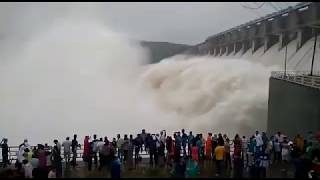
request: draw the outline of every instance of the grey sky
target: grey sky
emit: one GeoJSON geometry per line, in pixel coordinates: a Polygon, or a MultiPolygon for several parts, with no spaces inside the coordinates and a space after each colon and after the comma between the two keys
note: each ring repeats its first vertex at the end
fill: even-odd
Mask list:
{"type": "Polygon", "coordinates": [[[283,2],[265,3],[263,7],[257,10],[251,10],[242,6],[258,7],[262,2],[180,2],[154,2],[150,3],[124,2],[117,3],[113,2],[107,2],[105,3],[0,3],[0,22],[2,26],[0,37],[4,37],[5,32],[10,33],[17,31],[21,34],[21,28],[27,32],[29,30],[35,32],[42,31],[46,24],[63,17],[65,15],[74,11],[82,13],[81,17],[93,15],[99,18],[112,29],[121,32],[128,34],[131,38],[154,41],[165,41],[178,43],[195,44],[202,42],[209,36],[245,22],[275,11],[277,9],[283,8],[296,3],[292,2],[283,2]]]}

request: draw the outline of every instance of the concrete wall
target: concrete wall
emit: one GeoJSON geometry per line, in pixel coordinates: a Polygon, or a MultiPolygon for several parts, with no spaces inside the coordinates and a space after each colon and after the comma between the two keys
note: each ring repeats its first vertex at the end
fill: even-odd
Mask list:
{"type": "Polygon", "coordinates": [[[278,130],[283,132],[291,137],[298,133],[305,134],[309,131],[320,131],[320,90],[285,81],[276,79],[271,77],[269,83],[269,92],[267,133],[275,134],[278,130]]]}

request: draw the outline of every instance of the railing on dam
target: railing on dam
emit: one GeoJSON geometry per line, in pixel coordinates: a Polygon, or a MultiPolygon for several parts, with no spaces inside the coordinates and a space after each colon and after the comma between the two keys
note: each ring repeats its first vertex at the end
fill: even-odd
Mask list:
{"type": "MultiPolygon", "coordinates": [[[[8,156],[9,154],[8,160],[9,160],[11,164],[15,163],[17,159],[17,154],[19,150],[19,146],[9,146],[9,151],[8,156]]],[[[77,148],[77,158],[76,156],[77,161],[82,160],[83,150],[83,145],[81,145],[81,146],[77,148]]],[[[149,154],[149,153],[144,150],[141,152],[139,152],[139,155],[143,158],[147,158],[149,154]]],[[[230,145],[230,152],[232,155],[234,151],[233,140],[231,140],[230,145]]],[[[47,151],[51,152],[52,146],[49,146],[47,150],[47,151]]],[[[63,159],[63,148],[62,146],[61,153],[63,159]]],[[[2,159],[1,155],[0,158],[0,164],[3,162],[2,159]]],[[[183,150],[181,147],[181,155],[183,155],[183,150]]],[[[31,146],[32,149],[36,147],[37,146],[31,146]]],[[[133,151],[133,156],[135,155],[135,151],[133,151]]],[[[188,145],[186,148],[187,152],[188,150],[188,145]]],[[[167,153],[167,149],[165,149],[165,153],[167,153]]],[[[143,149],[145,148],[143,144],[143,149]]],[[[72,154],[71,152],[71,156],[72,158],[72,154]]]]}
{"type": "Polygon", "coordinates": [[[315,74],[311,76],[310,73],[311,72],[301,71],[286,71],[288,72],[280,71],[274,71],[271,73],[271,77],[278,79],[284,80],[295,83],[315,88],[320,89],[320,72],[313,73],[315,74]]]}

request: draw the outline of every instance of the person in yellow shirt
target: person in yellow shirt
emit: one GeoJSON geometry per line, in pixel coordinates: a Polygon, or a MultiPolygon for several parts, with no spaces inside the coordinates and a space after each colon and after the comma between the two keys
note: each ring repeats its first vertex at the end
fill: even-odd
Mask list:
{"type": "Polygon", "coordinates": [[[218,145],[215,149],[216,163],[216,176],[219,176],[222,172],[222,163],[224,162],[225,156],[225,151],[224,144],[221,142],[220,141],[218,145]]]}
{"type": "Polygon", "coordinates": [[[300,151],[303,151],[304,143],[304,139],[300,134],[296,134],[298,135],[294,138],[294,142],[297,146],[300,151]]]}

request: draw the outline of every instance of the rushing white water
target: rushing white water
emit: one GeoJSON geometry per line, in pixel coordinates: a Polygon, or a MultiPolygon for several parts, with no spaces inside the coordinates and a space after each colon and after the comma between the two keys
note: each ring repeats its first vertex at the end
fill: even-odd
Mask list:
{"type": "Polygon", "coordinates": [[[154,101],[159,108],[175,114],[180,127],[184,127],[202,132],[228,133],[230,135],[234,135],[235,133],[250,134],[255,130],[266,130],[267,109],[268,87],[268,80],[270,73],[270,68],[241,59],[219,59],[206,56],[189,58],[182,56],[176,56],[163,61],[158,64],[152,65],[142,74],[142,81],[147,87],[146,91],[150,93],[154,101]]]}
{"type": "Polygon", "coordinates": [[[1,121],[0,136],[9,138],[9,144],[15,145],[21,142],[24,138],[28,138],[31,144],[50,142],[55,138],[63,139],[76,133],[81,137],[95,133],[101,136],[113,137],[118,133],[131,133],[135,134],[143,128],[153,132],[166,129],[170,132],[183,128],[203,133],[210,131],[215,133],[248,134],[256,130],[266,130],[268,83],[270,69],[262,65],[241,59],[218,59],[206,56],[196,57],[175,56],[153,65],[146,65],[148,61],[147,52],[137,44],[128,40],[126,36],[111,31],[100,22],[89,20],[81,20],[65,18],[47,26],[44,30],[25,39],[14,41],[2,41],[1,46],[5,48],[0,54],[1,58],[0,63],[0,117],[1,121]]]}

